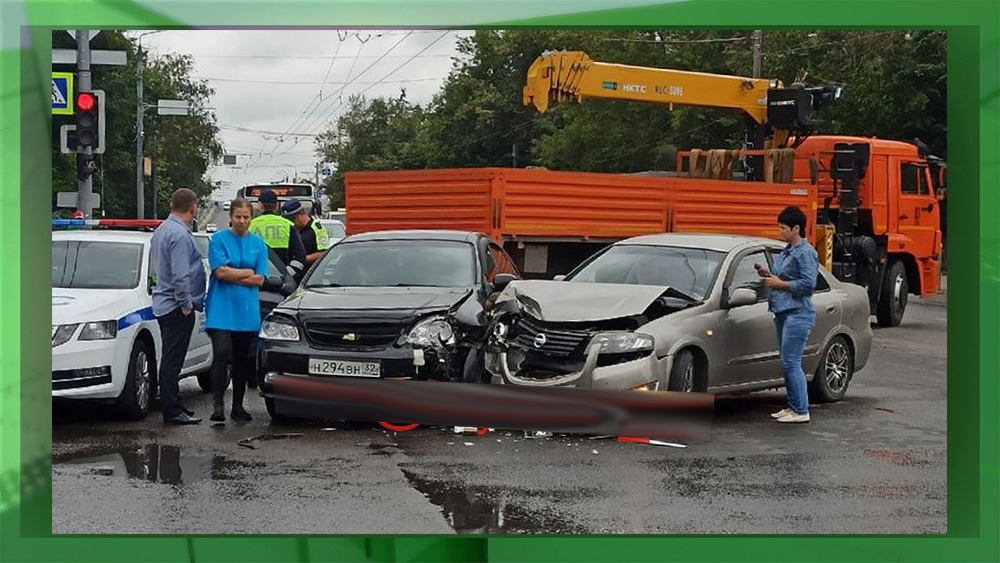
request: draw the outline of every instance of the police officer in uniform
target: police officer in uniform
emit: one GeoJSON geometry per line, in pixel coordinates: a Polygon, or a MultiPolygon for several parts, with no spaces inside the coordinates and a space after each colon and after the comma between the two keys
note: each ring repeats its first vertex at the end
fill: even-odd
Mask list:
{"type": "Polygon", "coordinates": [[[277,214],[278,198],[272,189],[268,188],[262,192],[258,202],[261,215],[253,219],[250,224],[249,230],[264,239],[268,247],[272,248],[285,264],[294,270],[296,281],[300,281],[305,268],[306,258],[305,251],[300,234],[291,221],[277,214]]]}
{"type": "Polygon", "coordinates": [[[309,215],[301,202],[296,199],[285,203],[282,209],[282,214],[293,222],[301,237],[305,250],[306,257],[305,262],[307,268],[313,264],[331,246],[329,232],[309,215]]]}

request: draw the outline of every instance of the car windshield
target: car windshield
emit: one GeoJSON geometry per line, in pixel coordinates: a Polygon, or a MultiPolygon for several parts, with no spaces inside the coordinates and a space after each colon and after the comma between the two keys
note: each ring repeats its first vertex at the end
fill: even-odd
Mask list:
{"type": "Polygon", "coordinates": [[[143,245],[132,243],[92,241],[52,241],[52,288],[109,289],[133,289],[139,285],[143,245]]]}
{"type": "Polygon", "coordinates": [[[567,281],[577,282],[661,286],[668,286],[701,300],[705,299],[725,256],[723,252],[702,249],[675,247],[623,245],[612,247],[567,277],[567,281]]]}
{"type": "Polygon", "coordinates": [[[365,241],[340,244],[330,249],[312,271],[303,284],[307,287],[336,287],[340,286],[361,287],[409,286],[449,287],[469,287],[475,284],[475,255],[472,245],[464,242],[436,241],[393,241],[365,241]]]}
{"type": "Polygon", "coordinates": [[[324,221],[320,223],[328,232],[331,237],[337,239],[341,239],[346,236],[345,227],[340,221],[324,221]]]}
{"type": "Polygon", "coordinates": [[[201,253],[203,259],[207,259],[208,257],[210,238],[212,238],[208,236],[204,236],[196,235],[195,238],[196,244],[200,253],[201,253]]]}

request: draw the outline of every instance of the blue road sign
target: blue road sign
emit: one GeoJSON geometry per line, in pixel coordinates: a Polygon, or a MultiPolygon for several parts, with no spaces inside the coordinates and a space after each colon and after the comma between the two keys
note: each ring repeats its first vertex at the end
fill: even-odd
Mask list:
{"type": "Polygon", "coordinates": [[[73,84],[73,73],[59,72],[52,72],[52,115],[73,115],[74,111],[73,104],[74,85],[73,84]]]}

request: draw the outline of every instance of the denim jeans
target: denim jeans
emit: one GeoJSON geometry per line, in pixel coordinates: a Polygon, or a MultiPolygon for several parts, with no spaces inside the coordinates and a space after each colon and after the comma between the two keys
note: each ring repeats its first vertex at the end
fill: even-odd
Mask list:
{"type": "Polygon", "coordinates": [[[799,414],[807,414],[809,410],[809,403],[806,377],[802,367],[802,357],[807,340],[815,322],[815,310],[797,310],[787,313],[777,314],[775,317],[781,362],[787,394],[788,408],[799,414]]]}

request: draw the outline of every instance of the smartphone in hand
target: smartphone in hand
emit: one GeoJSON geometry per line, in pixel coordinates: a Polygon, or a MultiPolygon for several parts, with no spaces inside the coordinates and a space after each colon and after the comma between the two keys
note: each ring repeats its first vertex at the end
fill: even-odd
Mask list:
{"type": "Polygon", "coordinates": [[[754,266],[757,272],[760,277],[766,277],[770,276],[769,270],[764,266],[758,263],[755,263],[754,266]]]}

